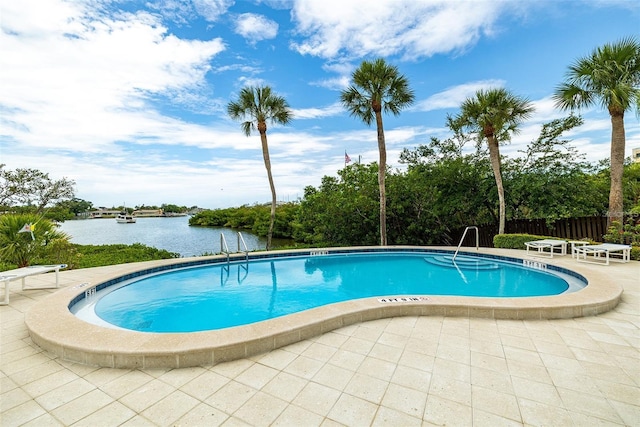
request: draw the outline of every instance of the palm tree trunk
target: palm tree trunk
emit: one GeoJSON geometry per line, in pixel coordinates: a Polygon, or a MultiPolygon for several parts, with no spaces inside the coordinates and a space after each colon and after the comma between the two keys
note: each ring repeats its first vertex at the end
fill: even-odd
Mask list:
{"type": "Polygon", "coordinates": [[[376,119],[379,154],[379,169],[378,173],[379,193],[380,217],[380,246],[387,246],[386,206],[386,186],[385,182],[386,178],[386,150],[384,132],[383,128],[382,115],[380,111],[375,111],[376,119]]]}
{"type": "Polygon", "coordinates": [[[503,182],[501,175],[501,166],[498,142],[494,136],[490,136],[488,140],[490,159],[497,187],[499,200],[499,227],[498,234],[504,234],[506,218],[506,207],[503,182]]]}
{"type": "Polygon", "coordinates": [[[271,170],[270,158],[269,153],[267,141],[266,130],[264,132],[260,131],[261,142],[262,144],[263,157],[270,187],[272,197],[270,217],[270,223],[267,238],[267,243],[266,250],[270,250],[272,246],[272,238],[275,220],[276,202],[276,192],[271,170]]]}
{"type": "Polygon", "coordinates": [[[611,143],[610,166],[610,177],[611,183],[609,201],[608,223],[609,227],[613,221],[623,222],[623,192],[622,181],[624,166],[625,142],[624,113],[620,114],[611,114],[612,132],[611,143]]]}

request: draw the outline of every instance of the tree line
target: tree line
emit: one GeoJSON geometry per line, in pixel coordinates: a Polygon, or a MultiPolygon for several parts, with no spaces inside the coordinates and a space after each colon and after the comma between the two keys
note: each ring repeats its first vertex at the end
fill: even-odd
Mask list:
{"type": "MultiPolygon", "coordinates": [[[[499,214],[496,208],[499,199],[487,146],[478,145],[472,153],[465,153],[464,149],[467,139],[455,136],[444,140],[435,138],[413,149],[405,149],[401,155],[402,169],[386,170],[388,194],[387,209],[388,244],[427,245],[455,244],[455,232],[464,226],[498,224],[499,214]]],[[[583,123],[579,117],[571,116],[546,123],[537,138],[529,143],[518,158],[501,157],[506,219],[546,219],[550,224],[559,219],[589,216],[606,216],[608,209],[609,170],[606,161],[594,164],[585,161],[584,156],[562,135],[583,123]]],[[[277,204],[274,237],[293,239],[295,245],[322,246],[374,245],[379,243],[378,202],[378,163],[352,164],[339,171],[337,176],[324,176],[319,187],[307,186],[300,201],[277,204]]],[[[204,211],[190,218],[191,225],[232,227],[264,236],[268,229],[269,209],[268,205],[245,205],[240,207],[204,211]]],[[[640,215],[640,164],[627,160],[623,173],[624,202],[631,214],[640,215]]]]}
{"type": "MultiPolygon", "coordinates": [[[[607,215],[610,222],[622,222],[624,211],[623,178],[625,145],[624,114],[633,108],[640,112],[640,43],[635,37],[629,37],[597,48],[590,54],[569,65],[565,80],[558,85],[553,95],[556,107],[564,111],[576,111],[596,105],[606,109],[610,115],[612,132],[609,171],[609,191],[607,215]]],[[[341,92],[340,101],[349,114],[370,127],[375,122],[379,155],[377,164],[378,228],[377,235],[381,246],[388,243],[388,224],[391,220],[387,214],[387,209],[397,195],[387,197],[387,173],[383,113],[397,115],[414,102],[414,94],[406,77],[396,67],[379,58],[371,61],[365,59],[352,74],[350,86],[341,92]]],[[[499,233],[504,233],[507,210],[503,171],[499,147],[517,133],[522,123],[532,115],[534,107],[530,101],[504,88],[480,89],[472,96],[463,101],[457,115],[447,117],[447,125],[460,140],[473,139],[479,144],[486,142],[497,197],[499,233]]],[[[228,103],[228,113],[232,119],[240,121],[243,132],[248,136],[257,128],[260,135],[264,161],[272,196],[269,228],[267,234],[267,249],[270,249],[276,216],[276,192],[272,174],[267,139],[267,122],[287,125],[293,117],[286,100],[274,93],[269,86],[253,87],[242,88],[237,101],[228,103]]],[[[367,220],[363,212],[357,211],[363,221],[367,220]]],[[[311,193],[304,196],[310,199],[311,193]]],[[[489,209],[488,215],[495,210],[489,209]]]]}
{"type": "MultiPolygon", "coordinates": [[[[93,202],[75,197],[75,181],[66,178],[52,179],[49,174],[33,168],[18,168],[14,170],[7,169],[4,164],[0,164],[0,212],[19,214],[35,214],[59,222],[79,217],[95,209],[93,202]]],[[[140,204],[132,208],[123,206],[111,207],[112,210],[125,210],[130,213],[134,210],[156,210],[161,209],[166,213],[185,213],[198,209],[197,205],[190,207],[168,203],[164,203],[160,206],[140,204]]]]}

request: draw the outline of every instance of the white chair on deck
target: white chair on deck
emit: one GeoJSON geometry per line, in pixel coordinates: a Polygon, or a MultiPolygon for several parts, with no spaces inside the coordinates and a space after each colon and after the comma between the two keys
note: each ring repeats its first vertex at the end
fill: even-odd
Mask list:
{"type": "Polygon", "coordinates": [[[577,261],[596,264],[609,265],[610,261],[622,262],[625,263],[630,261],[631,245],[607,243],[581,246],[576,248],[577,261]]]}
{"type": "Polygon", "coordinates": [[[538,256],[544,257],[553,258],[556,249],[560,249],[559,255],[567,255],[567,240],[544,239],[540,240],[525,242],[526,249],[527,251],[527,255],[530,255],[530,249],[536,249],[536,252],[531,255],[538,256]]]}
{"type": "Polygon", "coordinates": [[[0,272],[0,283],[4,284],[4,300],[0,304],[1,305],[9,305],[9,293],[10,295],[9,283],[15,280],[22,279],[22,290],[51,289],[59,287],[59,270],[67,267],[67,264],[59,264],[55,265],[39,265],[26,267],[0,272]],[[56,277],[55,287],[51,286],[45,287],[25,287],[25,278],[29,276],[37,275],[54,271],[55,271],[55,279],[56,277]]]}

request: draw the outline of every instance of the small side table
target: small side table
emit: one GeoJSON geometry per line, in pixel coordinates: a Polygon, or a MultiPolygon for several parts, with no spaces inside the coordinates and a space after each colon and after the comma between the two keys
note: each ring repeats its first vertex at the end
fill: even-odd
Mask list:
{"type": "Polygon", "coordinates": [[[577,240],[567,242],[571,244],[571,252],[572,258],[576,258],[578,256],[577,249],[579,247],[589,245],[590,243],[589,241],[579,240],[577,240]]]}

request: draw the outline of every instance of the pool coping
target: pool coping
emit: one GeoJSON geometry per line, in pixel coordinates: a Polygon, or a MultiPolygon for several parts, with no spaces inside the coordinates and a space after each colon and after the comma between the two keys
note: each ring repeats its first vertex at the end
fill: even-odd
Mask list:
{"type": "MultiPolygon", "coordinates": [[[[123,266],[126,272],[113,273],[96,285],[79,284],[62,289],[36,303],[26,314],[25,322],[31,338],[40,347],[66,360],[96,366],[115,368],[178,368],[198,366],[209,366],[266,352],[352,324],[391,317],[440,315],[505,319],[561,319],[596,315],[616,308],[622,295],[622,287],[614,282],[608,273],[606,266],[585,267],[574,260],[575,264],[567,265],[567,256],[552,259],[527,256],[523,251],[495,250],[483,248],[478,252],[483,255],[531,261],[575,272],[587,279],[589,285],[580,291],[553,296],[514,298],[497,298],[424,295],[416,299],[400,295],[387,295],[385,303],[376,298],[368,298],[336,303],[277,318],[248,325],[218,330],[187,333],[150,333],[106,328],[82,321],[69,311],[68,306],[87,290],[110,280],[148,269],[138,264],[123,266]]],[[[318,254],[341,251],[414,250],[427,250],[452,253],[451,249],[439,247],[404,246],[366,247],[313,249],[318,254]]],[[[172,259],[153,264],[161,270],[179,264],[226,260],[226,256],[172,259]]],[[[282,251],[260,252],[255,257],[290,254],[308,254],[311,249],[282,251]]],[[[477,254],[466,249],[459,254],[477,254]]],[[[231,260],[239,260],[241,255],[234,255],[231,260]]]]}

